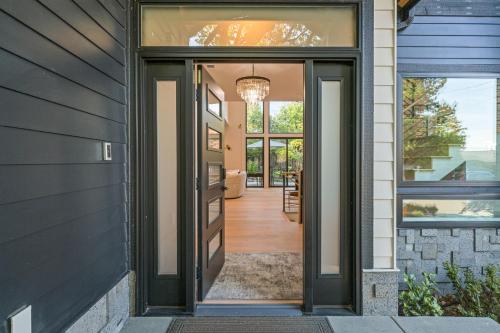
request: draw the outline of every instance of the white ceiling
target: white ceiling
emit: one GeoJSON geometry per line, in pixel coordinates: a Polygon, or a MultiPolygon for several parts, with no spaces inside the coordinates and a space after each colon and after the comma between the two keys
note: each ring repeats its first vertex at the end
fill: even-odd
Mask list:
{"type": "MultiPolygon", "coordinates": [[[[270,93],[266,100],[298,101],[303,99],[304,94],[303,71],[303,64],[279,63],[255,63],[255,76],[263,76],[270,79],[270,93]]],[[[236,80],[241,77],[252,75],[252,63],[212,63],[204,65],[208,72],[224,91],[226,101],[242,101],[236,91],[236,80]]]]}

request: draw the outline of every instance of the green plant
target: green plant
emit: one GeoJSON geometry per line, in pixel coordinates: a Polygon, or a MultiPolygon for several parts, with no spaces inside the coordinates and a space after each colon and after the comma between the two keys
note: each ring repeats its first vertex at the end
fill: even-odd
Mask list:
{"type": "Polygon", "coordinates": [[[473,271],[469,268],[464,268],[460,269],[457,265],[447,262],[443,265],[452,284],[455,292],[453,295],[447,295],[447,299],[451,299],[451,305],[447,311],[449,314],[453,314],[461,316],[476,317],[489,317],[497,321],[500,321],[500,279],[498,275],[498,266],[492,265],[488,265],[485,270],[485,279],[475,277],[473,271]]]}
{"type": "Polygon", "coordinates": [[[399,297],[404,315],[409,316],[439,316],[443,314],[443,311],[436,297],[437,292],[437,288],[434,274],[423,272],[423,280],[421,283],[417,283],[415,276],[406,274],[404,276],[404,280],[408,286],[408,290],[401,292],[399,297]]]}

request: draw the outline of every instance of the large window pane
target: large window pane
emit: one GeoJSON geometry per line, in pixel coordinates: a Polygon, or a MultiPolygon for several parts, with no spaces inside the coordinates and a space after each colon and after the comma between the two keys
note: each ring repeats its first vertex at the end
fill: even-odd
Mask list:
{"type": "Polygon", "coordinates": [[[157,132],[157,208],[158,219],[157,224],[158,274],[177,274],[177,161],[177,120],[176,111],[177,107],[176,92],[176,81],[157,81],[157,114],[156,118],[157,132]]]}
{"type": "Polygon", "coordinates": [[[263,173],[264,167],[264,140],[261,138],[246,138],[246,155],[247,187],[263,187],[263,183],[264,177],[263,173]]]}
{"type": "Polygon", "coordinates": [[[287,170],[287,139],[280,139],[270,138],[269,143],[269,157],[270,179],[270,186],[283,186],[283,176],[282,172],[287,170]]]}
{"type": "MultiPolygon", "coordinates": [[[[286,171],[299,173],[302,169],[303,161],[303,138],[269,138],[269,154],[270,186],[283,186],[283,172],[286,171]]],[[[285,179],[287,187],[294,185],[290,178],[286,177],[285,179]]]]}
{"type": "Polygon", "coordinates": [[[262,101],[261,103],[247,104],[246,107],[246,133],[253,134],[262,134],[264,131],[264,105],[262,101]]]}
{"type": "Polygon", "coordinates": [[[403,83],[403,155],[404,181],[495,181],[500,180],[498,149],[500,128],[498,124],[500,111],[498,98],[500,90],[499,80],[487,78],[404,78],[403,83]]]}
{"type": "Polygon", "coordinates": [[[277,47],[356,47],[356,11],[354,6],[236,6],[232,5],[220,6],[197,5],[187,6],[157,5],[144,5],[142,9],[142,18],[141,45],[146,46],[246,46],[277,47]]]}
{"type": "Polygon", "coordinates": [[[320,255],[321,261],[321,274],[340,274],[340,164],[340,81],[321,81],[321,120],[320,124],[321,134],[320,162],[321,170],[320,178],[321,182],[320,197],[320,219],[321,251],[320,255]]]}
{"type": "Polygon", "coordinates": [[[303,102],[277,101],[271,101],[269,105],[269,132],[275,134],[303,133],[303,102]]]}
{"type": "Polygon", "coordinates": [[[500,222],[500,200],[474,200],[456,199],[452,200],[448,199],[405,199],[403,202],[403,222],[428,222],[432,223],[439,222],[479,222],[500,222]]]}
{"type": "Polygon", "coordinates": [[[295,138],[293,139],[288,139],[288,161],[287,170],[297,172],[301,171],[303,167],[303,138],[295,138]]]}

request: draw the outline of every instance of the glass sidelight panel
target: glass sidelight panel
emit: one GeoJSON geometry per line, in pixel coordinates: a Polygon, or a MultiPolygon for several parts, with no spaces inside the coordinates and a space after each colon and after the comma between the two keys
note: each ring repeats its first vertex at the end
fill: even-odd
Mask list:
{"type": "Polygon", "coordinates": [[[221,230],[216,233],[216,235],[209,241],[208,248],[208,252],[209,258],[208,257],[209,261],[217,251],[222,245],[222,230],[221,230]]]}
{"type": "Polygon", "coordinates": [[[321,81],[320,89],[320,125],[321,134],[320,163],[321,172],[320,179],[320,197],[321,195],[320,203],[321,207],[320,211],[321,257],[321,274],[336,274],[340,273],[340,250],[341,246],[340,227],[340,119],[340,81],[321,81]]]}
{"type": "Polygon", "coordinates": [[[208,223],[210,224],[216,220],[219,217],[222,212],[222,198],[218,198],[208,203],[208,223]]]}
{"type": "Polygon", "coordinates": [[[177,81],[157,81],[157,100],[156,98],[157,114],[156,118],[157,132],[157,228],[158,229],[157,236],[158,249],[157,258],[157,267],[158,274],[177,274],[177,161],[177,89],[177,81]]]}
{"type": "Polygon", "coordinates": [[[354,47],[358,44],[356,38],[357,15],[355,6],[348,5],[338,6],[241,6],[227,5],[223,6],[207,5],[174,6],[170,5],[144,5],[142,9],[141,45],[146,46],[174,46],[211,47],[215,46],[242,47],[354,47]]]}

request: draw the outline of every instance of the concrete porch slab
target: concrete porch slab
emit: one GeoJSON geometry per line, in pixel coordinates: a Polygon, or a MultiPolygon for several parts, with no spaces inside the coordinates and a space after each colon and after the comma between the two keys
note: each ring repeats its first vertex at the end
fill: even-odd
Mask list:
{"type": "Polygon", "coordinates": [[[334,332],[343,333],[401,333],[402,331],[392,319],[391,317],[374,316],[356,317],[350,317],[345,316],[341,317],[327,317],[334,332]]]}
{"type": "MultiPolygon", "coordinates": [[[[473,333],[477,332],[486,333],[500,333],[500,325],[488,318],[443,317],[400,317],[378,316],[336,316],[334,317],[327,317],[334,332],[337,333],[473,333]]],[[[120,333],[165,333],[172,320],[172,317],[133,317],[128,319],[120,333]]],[[[249,332],[252,332],[252,327],[249,325],[249,332]]]]}
{"type": "Polygon", "coordinates": [[[405,333],[471,333],[475,332],[488,333],[500,333],[500,325],[491,319],[487,318],[459,317],[392,317],[396,323],[400,326],[405,333]]]}
{"type": "Polygon", "coordinates": [[[125,324],[123,328],[119,333],[165,333],[172,319],[171,317],[130,317],[125,324]]]}

